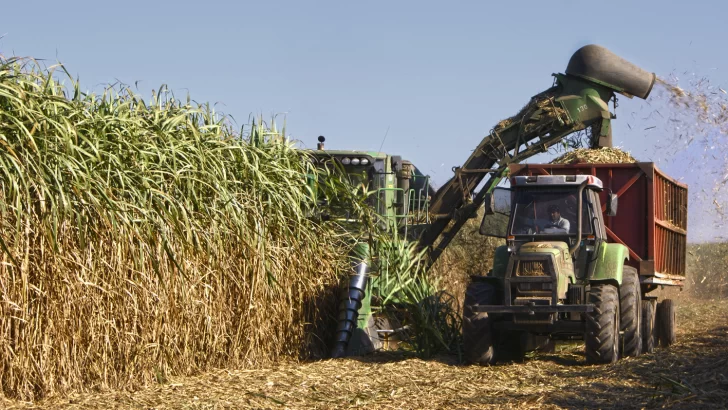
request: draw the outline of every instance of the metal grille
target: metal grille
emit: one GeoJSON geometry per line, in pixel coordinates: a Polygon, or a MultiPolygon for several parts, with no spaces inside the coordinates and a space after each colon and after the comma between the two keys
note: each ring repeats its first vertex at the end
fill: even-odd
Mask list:
{"type": "Polygon", "coordinates": [[[655,171],[655,195],[654,199],[655,225],[654,233],[655,271],[661,273],[684,276],[686,269],[686,261],[685,252],[687,240],[688,204],[688,193],[687,189],[673,182],[660,173],[655,171]]]}
{"type": "Polygon", "coordinates": [[[520,261],[517,271],[517,276],[549,276],[545,261],[520,261]]]}

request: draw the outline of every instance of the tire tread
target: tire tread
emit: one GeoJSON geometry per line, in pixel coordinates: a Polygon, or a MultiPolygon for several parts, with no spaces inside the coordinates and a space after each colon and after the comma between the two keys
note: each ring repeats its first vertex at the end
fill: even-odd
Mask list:
{"type": "Polygon", "coordinates": [[[620,287],[620,329],[623,334],[621,346],[621,352],[623,356],[638,356],[642,351],[641,320],[642,316],[641,305],[641,293],[638,273],[636,269],[630,266],[624,266],[623,271],[622,284],[620,287]]]}
{"type": "Polygon", "coordinates": [[[656,304],[651,300],[642,300],[642,353],[652,353],[654,352],[656,336],[655,318],[656,312],[656,304]]]}
{"type": "Polygon", "coordinates": [[[464,360],[468,363],[482,365],[494,364],[494,350],[493,346],[492,321],[487,313],[473,312],[469,306],[486,305],[495,303],[495,288],[491,283],[474,281],[467,286],[464,303],[462,328],[464,360]]]}
{"type": "Polygon", "coordinates": [[[586,358],[588,363],[615,363],[618,359],[618,348],[616,350],[614,344],[619,342],[619,334],[615,334],[614,320],[619,320],[619,298],[617,288],[613,285],[604,283],[593,285],[592,286],[588,296],[588,303],[593,304],[594,308],[592,312],[588,313],[586,317],[586,358]]]}

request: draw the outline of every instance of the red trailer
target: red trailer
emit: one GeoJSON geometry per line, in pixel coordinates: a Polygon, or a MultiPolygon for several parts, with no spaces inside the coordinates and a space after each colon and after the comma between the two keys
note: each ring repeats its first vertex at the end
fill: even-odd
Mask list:
{"type": "MultiPolygon", "coordinates": [[[[629,250],[630,259],[628,264],[639,270],[641,281],[649,290],[661,285],[682,285],[686,270],[687,223],[688,195],[687,186],[669,177],[662,172],[651,162],[626,164],[514,164],[509,166],[511,176],[523,175],[527,176],[546,175],[594,175],[603,181],[604,190],[600,195],[601,204],[606,204],[606,194],[615,192],[618,197],[618,213],[614,218],[604,215],[608,241],[624,244],[629,250]]],[[[606,205],[602,205],[602,211],[606,212],[606,205]]]]}

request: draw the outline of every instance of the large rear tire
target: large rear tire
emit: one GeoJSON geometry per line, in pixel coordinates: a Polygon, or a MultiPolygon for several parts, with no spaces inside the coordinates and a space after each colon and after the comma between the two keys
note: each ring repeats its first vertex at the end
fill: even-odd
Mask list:
{"type": "Polygon", "coordinates": [[[493,364],[495,360],[493,342],[494,337],[491,318],[486,312],[474,312],[471,306],[486,305],[491,305],[496,303],[496,289],[493,284],[486,282],[472,281],[467,288],[464,302],[462,327],[464,358],[465,362],[470,364],[485,365],[493,364]]]}
{"type": "Polygon", "coordinates": [[[676,339],[676,323],[675,308],[673,300],[669,299],[666,299],[658,304],[657,311],[659,325],[658,328],[659,342],[662,347],[668,347],[675,343],[676,339]]]}
{"type": "Polygon", "coordinates": [[[623,334],[621,349],[622,356],[630,356],[635,357],[640,355],[642,351],[641,320],[642,315],[641,292],[638,272],[635,268],[628,266],[624,266],[623,271],[622,284],[620,287],[620,319],[621,331],[623,334]]]}
{"type": "Polygon", "coordinates": [[[642,331],[642,353],[650,353],[654,352],[656,341],[655,319],[656,313],[656,301],[653,299],[649,300],[642,300],[642,317],[641,321],[642,331]]]}
{"type": "Polygon", "coordinates": [[[586,358],[588,363],[595,364],[615,363],[619,359],[620,321],[619,296],[616,286],[603,283],[592,285],[588,297],[588,303],[594,305],[594,311],[587,313],[585,341],[586,358]]]}

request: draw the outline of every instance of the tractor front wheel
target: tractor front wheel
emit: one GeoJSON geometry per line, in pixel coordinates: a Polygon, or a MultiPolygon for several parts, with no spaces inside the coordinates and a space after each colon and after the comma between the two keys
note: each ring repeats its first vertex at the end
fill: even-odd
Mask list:
{"type": "Polygon", "coordinates": [[[592,284],[588,297],[588,303],[594,305],[593,311],[588,313],[586,319],[585,349],[587,362],[593,364],[615,363],[619,357],[620,325],[620,311],[618,290],[616,286],[606,283],[592,284]]]}
{"type": "Polygon", "coordinates": [[[496,289],[494,285],[488,282],[472,281],[467,288],[464,303],[462,329],[464,358],[466,362],[471,364],[486,365],[493,364],[495,361],[493,341],[494,341],[492,319],[486,312],[474,312],[472,308],[479,305],[492,305],[496,303],[496,289]]]}

